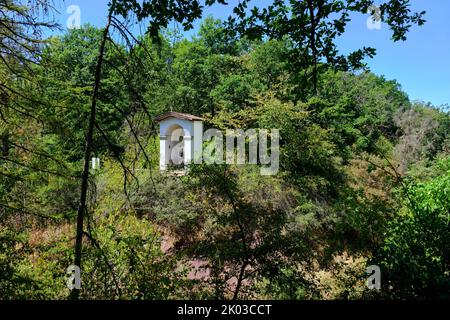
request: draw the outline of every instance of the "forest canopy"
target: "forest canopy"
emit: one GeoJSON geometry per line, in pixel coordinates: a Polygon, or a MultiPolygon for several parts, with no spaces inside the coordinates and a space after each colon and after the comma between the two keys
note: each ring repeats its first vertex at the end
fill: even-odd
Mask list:
{"type": "MultiPolygon", "coordinates": [[[[339,54],[335,39],[344,33],[351,13],[367,13],[374,1],[288,1],[274,0],[268,8],[250,8],[250,1],[241,1],[227,21],[201,15],[205,6],[226,1],[163,1],[110,1],[105,28],[86,25],[46,38],[42,30],[58,27],[48,19],[53,5],[46,1],[32,1],[27,6],[16,0],[0,0],[0,299],[266,299],[448,299],[450,290],[450,148],[448,107],[410,100],[398,82],[370,72],[364,60],[376,55],[375,48],[365,47],[348,55],[339,54]],[[262,176],[255,165],[203,164],[190,166],[186,176],[159,172],[159,131],[155,117],[169,111],[191,114],[205,119],[205,128],[232,129],[278,129],[280,133],[280,170],[276,175],[262,176]],[[380,266],[382,278],[380,291],[366,288],[366,268],[371,265],[380,266]],[[81,267],[81,288],[70,291],[67,285],[67,268],[74,264],[81,267]],[[137,36],[128,26],[132,22],[145,23],[148,31],[137,36]],[[203,19],[194,37],[185,37],[181,29],[189,30],[197,19],[203,19]],[[91,157],[102,159],[100,169],[91,169],[91,157]],[[169,27],[174,20],[180,28],[169,27]]],[[[394,0],[381,2],[380,19],[390,28],[393,41],[404,41],[412,26],[425,24],[425,12],[411,13],[407,1],[394,0]]]]}

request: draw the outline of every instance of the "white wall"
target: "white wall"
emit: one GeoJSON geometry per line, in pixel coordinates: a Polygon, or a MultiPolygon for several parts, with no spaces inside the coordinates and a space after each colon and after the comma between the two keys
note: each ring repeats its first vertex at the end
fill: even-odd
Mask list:
{"type": "Polygon", "coordinates": [[[203,130],[203,125],[201,121],[192,121],[171,117],[160,122],[160,170],[166,170],[167,166],[169,163],[171,151],[169,147],[171,139],[168,136],[175,127],[181,127],[184,132],[184,159],[186,164],[190,163],[194,159],[194,155],[202,154],[203,130]]]}

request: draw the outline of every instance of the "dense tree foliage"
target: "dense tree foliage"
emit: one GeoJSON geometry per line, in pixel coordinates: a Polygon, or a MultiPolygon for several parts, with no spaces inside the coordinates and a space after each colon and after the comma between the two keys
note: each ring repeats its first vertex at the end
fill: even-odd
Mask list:
{"type": "MultiPolygon", "coordinates": [[[[245,11],[248,0],[235,8],[233,18],[225,22],[205,17],[196,35],[189,39],[165,26],[174,19],[187,30],[202,13],[203,7],[198,1],[111,1],[108,27],[100,29],[87,25],[44,40],[21,27],[20,21],[29,18],[27,9],[9,0],[0,2],[0,15],[13,10],[21,16],[18,23],[1,19],[0,114],[0,298],[67,298],[70,292],[66,285],[66,268],[74,262],[74,235],[79,234],[83,285],[78,297],[88,299],[141,299],[172,298],[269,299],[448,298],[450,273],[449,264],[450,117],[445,108],[410,101],[397,82],[374,74],[364,68],[364,57],[374,55],[374,50],[368,47],[346,57],[338,54],[334,39],[344,32],[350,12],[366,13],[373,1],[289,1],[274,1],[270,8],[245,11]],[[250,165],[193,165],[187,176],[161,174],[158,169],[159,143],[154,116],[173,110],[205,117],[205,126],[226,129],[276,128],[280,130],[280,172],[274,176],[260,176],[258,167],[250,165]],[[366,265],[380,265],[382,272],[382,291],[369,291],[365,285],[366,265]],[[149,33],[140,37],[128,32],[120,18],[148,21],[149,33]],[[95,155],[101,158],[101,169],[86,171],[86,160],[95,155]],[[84,222],[76,234],[75,219],[81,212],[84,222]],[[85,190],[84,204],[79,200],[85,190]]],[[[404,40],[411,24],[423,24],[423,13],[410,13],[407,1],[393,0],[381,4],[381,18],[392,28],[393,40],[404,40]]],[[[53,26],[36,23],[36,28],[53,26]]]]}

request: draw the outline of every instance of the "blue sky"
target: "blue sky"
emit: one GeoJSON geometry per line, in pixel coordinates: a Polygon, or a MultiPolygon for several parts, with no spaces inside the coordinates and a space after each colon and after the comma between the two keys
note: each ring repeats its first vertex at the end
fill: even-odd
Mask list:
{"type": "MultiPolygon", "coordinates": [[[[427,11],[426,17],[427,22],[424,26],[412,28],[407,41],[394,43],[390,39],[390,32],[387,26],[382,24],[380,29],[367,29],[367,20],[368,16],[358,15],[353,16],[346,33],[338,41],[338,46],[344,54],[365,46],[371,46],[377,49],[377,54],[373,59],[367,60],[370,70],[379,75],[383,75],[388,79],[396,79],[412,100],[421,100],[432,103],[437,106],[450,103],[450,0],[411,0],[412,4],[411,9],[415,11],[427,11]]],[[[98,27],[104,26],[108,0],[65,0],[56,4],[60,13],[55,18],[65,27],[67,18],[71,15],[65,11],[71,5],[79,5],[82,24],[89,23],[98,27]]],[[[229,6],[214,5],[205,11],[205,15],[210,14],[217,18],[225,18],[231,13],[231,9],[239,0],[229,0],[229,6]]],[[[261,5],[270,1],[267,0],[257,0],[261,5]]],[[[192,35],[195,31],[187,33],[192,35]]]]}

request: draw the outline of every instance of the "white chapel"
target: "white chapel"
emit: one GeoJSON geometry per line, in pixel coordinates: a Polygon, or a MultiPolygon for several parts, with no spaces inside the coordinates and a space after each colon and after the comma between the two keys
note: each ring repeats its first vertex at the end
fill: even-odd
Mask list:
{"type": "Polygon", "coordinates": [[[159,123],[160,129],[160,170],[163,171],[172,168],[180,170],[186,170],[188,166],[197,154],[201,156],[203,133],[203,118],[188,114],[176,112],[168,112],[155,118],[155,121],[159,123]]]}

